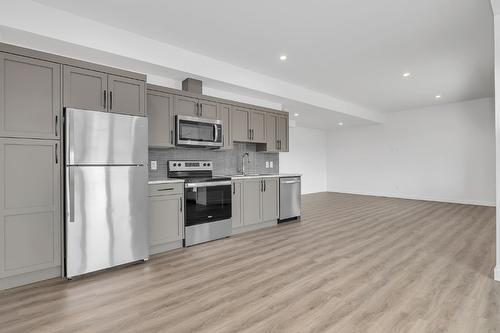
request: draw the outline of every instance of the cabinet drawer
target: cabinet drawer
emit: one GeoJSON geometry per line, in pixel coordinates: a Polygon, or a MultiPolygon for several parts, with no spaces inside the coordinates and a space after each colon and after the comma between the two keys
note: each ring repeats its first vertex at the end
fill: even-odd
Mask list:
{"type": "Polygon", "coordinates": [[[149,187],[149,196],[160,196],[178,194],[183,194],[184,192],[184,183],[166,183],[164,184],[150,184],[149,187]]]}

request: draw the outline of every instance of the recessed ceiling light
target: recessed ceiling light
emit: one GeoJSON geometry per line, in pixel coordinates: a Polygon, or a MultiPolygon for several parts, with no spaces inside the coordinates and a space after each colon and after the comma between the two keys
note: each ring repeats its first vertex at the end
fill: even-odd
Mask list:
{"type": "Polygon", "coordinates": [[[294,116],[297,117],[299,116],[299,113],[294,113],[294,116]]]}
{"type": "Polygon", "coordinates": [[[410,72],[406,72],[401,75],[404,77],[410,77],[411,75],[411,73],[410,72]]]}
{"type": "Polygon", "coordinates": [[[437,99],[441,99],[442,97],[442,96],[438,94],[439,95],[435,95],[436,100],[437,99]]]}
{"type": "Polygon", "coordinates": [[[287,60],[287,55],[281,55],[280,58],[281,61],[283,61],[287,60]]]}
{"type": "Polygon", "coordinates": [[[343,122],[338,122],[339,127],[340,126],[343,126],[344,125],[343,122]]]}

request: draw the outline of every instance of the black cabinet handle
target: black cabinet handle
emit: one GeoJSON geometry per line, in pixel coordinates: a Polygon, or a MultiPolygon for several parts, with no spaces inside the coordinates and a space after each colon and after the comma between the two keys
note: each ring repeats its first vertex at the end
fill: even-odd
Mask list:
{"type": "Polygon", "coordinates": [[[183,205],[182,196],[180,199],[180,212],[184,211],[183,210],[183,205]]]}
{"type": "Polygon", "coordinates": [[[233,195],[235,195],[235,184],[234,183],[232,184],[233,188],[233,195]]]}
{"type": "Polygon", "coordinates": [[[58,137],[58,117],[60,116],[56,115],[55,118],[55,136],[58,137]]]}
{"type": "Polygon", "coordinates": [[[251,137],[251,129],[249,129],[248,132],[248,138],[250,141],[251,137]]]}
{"type": "Polygon", "coordinates": [[[59,163],[58,150],[58,143],[55,143],[55,164],[58,164],[59,163]]]}
{"type": "Polygon", "coordinates": [[[113,95],[111,90],[110,92],[110,110],[112,110],[113,104],[113,95]]]}
{"type": "Polygon", "coordinates": [[[173,130],[170,130],[170,142],[173,146],[173,130]]]}
{"type": "Polygon", "coordinates": [[[265,193],[267,189],[267,184],[265,180],[263,180],[264,190],[265,193]]]}
{"type": "Polygon", "coordinates": [[[107,97],[107,92],[105,89],[103,92],[103,108],[106,109],[107,99],[106,101],[107,97]]]}
{"type": "Polygon", "coordinates": [[[174,188],[163,188],[161,189],[156,190],[158,191],[165,191],[174,190],[174,188]]]}
{"type": "Polygon", "coordinates": [[[203,104],[201,103],[200,103],[200,117],[202,117],[203,111],[202,106],[203,108],[203,104]]]}

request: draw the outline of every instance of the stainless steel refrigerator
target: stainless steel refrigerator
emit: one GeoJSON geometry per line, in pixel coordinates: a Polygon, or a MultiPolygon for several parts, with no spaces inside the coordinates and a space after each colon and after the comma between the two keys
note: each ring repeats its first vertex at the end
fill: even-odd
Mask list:
{"type": "Polygon", "coordinates": [[[147,259],[149,255],[148,199],[147,171],[148,143],[147,118],[86,110],[66,109],[65,118],[65,192],[66,199],[65,211],[65,253],[66,261],[65,270],[67,278],[135,261],[147,259]]]}

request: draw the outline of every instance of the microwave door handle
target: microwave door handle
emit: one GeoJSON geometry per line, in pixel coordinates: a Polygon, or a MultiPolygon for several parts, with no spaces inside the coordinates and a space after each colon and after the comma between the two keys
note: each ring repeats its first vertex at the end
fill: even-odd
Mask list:
{"type": "Polygon", "coordinates": [[[213,124],[214,128],[214,142],[217,143],[218,141],[219,132],[218,134],[218,128],[217,124],[213,124]]]}

